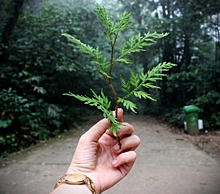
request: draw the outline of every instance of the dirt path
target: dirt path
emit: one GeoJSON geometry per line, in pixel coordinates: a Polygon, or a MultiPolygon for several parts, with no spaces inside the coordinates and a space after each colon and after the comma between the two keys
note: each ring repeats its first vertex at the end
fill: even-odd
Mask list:
{"type": "MultiPolygon", "coordinates": [[[[171,133],[168,126],[159,122],[154,118],[147,116],[125,116],[123,120],[130,123],[134,126],[136,134],[140,136],[141,140],[141,144],[137,151],[137,160],[130,174],[123,180],[113,188],[105,192],[105,194],[132,194],[136,193],[147,194],[220,194],[220,163],[215,159],[192,144],[184,134],[179,134],[171,133]]],[[[81,134],[91,126],[93,122],[89,122],[79,130],[74,132],[69,132],[65,135],[41,145],[33,147],[1,162],[0,175],[0,194],[16,194],[20,193],[25,194],[42,194],[49,193],[52,189],[56,181],[64,174],[71,159],[69,152],[74,152],[75,147],[81,134]]]]}

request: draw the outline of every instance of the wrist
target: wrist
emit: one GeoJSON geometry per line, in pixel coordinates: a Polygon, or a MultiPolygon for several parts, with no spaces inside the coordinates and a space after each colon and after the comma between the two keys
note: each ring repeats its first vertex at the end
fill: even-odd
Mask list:
{"type": "Polygon", "coordinates": [[[63,183],[52,192],[50,193],[53,194],[64,194],[62,193],[69,194],[79,194],[77,193],[84,194],[91,194],[91,192],[87,186],[88,185],[82,184],[84,185],[72,185],[65,183],[63,183]]]}
{"type": "Polygon", "coordinates": [[[67,174],[61,177],[58,181],[54,187],[55,189],[59,187],[64,184],[65,186],[65,184],[72,185],[83,185],[87,186],[87,187],[90,191],[93,194],[99,194],[96,191],[95,186],[92,180],[93,179],[91,179],[87,176],[83,174],[79,173],[73,173],[71,174],[67,174]]]}
{"type": "Polygon", "coordinates": [[[100,194],[102,193],[100,187],[99,188],[99,183],[98,179],[94,178],[96,177],[92,175],[94,174],[89,172],[85,172],[81,170],[79,170],[77,169],[72,166],[71,167],[70,166],[66,172],[66,174],[76,174],[74,173],[78,174],[82,174],[89,178],[93,182],[95,191],[96,191],[96,194],[100,194]]]}

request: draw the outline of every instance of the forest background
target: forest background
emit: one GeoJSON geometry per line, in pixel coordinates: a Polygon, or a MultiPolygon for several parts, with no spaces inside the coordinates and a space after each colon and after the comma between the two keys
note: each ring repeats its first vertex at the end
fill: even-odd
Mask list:
{"type": "MultiPolygon", "coordinates": [[[[199,117],[203,120],[205,129],[213,131],[220,129],[220,1],[216,0],[119,0],[107,1],[101,0],[97,1],[93,0],[37,0],[0,0],[0,152],[1,158],[10,153],[15,152],[59,134],[69,129],[83,117],[93,114],[98,114],[95,109],[85,106],[76,99],[61,95],[69,91],[84,95],[90,95],[90,87],[97,91],[101,88],[108,90],[95,66],[90,63],[90,58],[71,46],[62,33],[71,34],[85,43],[95,47],[100,46],[103,52],[109,52],[107,44],[102,38],[102,28],[98,21],[94,12],[96,2],[104,6],[111,15],[117,17],[118,13],[126,10],[132,13],[130,30],[123,35],[119,42],[126,38],[126,34],[154,32],[162,33],[169,32],[169,36],[165,37],[149,47],[144,52],[133,54],[134,68],[147,70],[164,61],[174,63],[178,65],[170,70],[167,77],[157,84],[161,89],[148,91],[157,102],[133,99],[138,105],[138,114],[149,114],[161,117],[172,124],[182,128],[184,119],[183,106],[193,104],[200,108],[199,117]]],[[[116,67],[115,71],[120,75],[129,76],[123,73],[129,71],[130,65],[116,67]]],[[[114,77],[116,84],[119,77],[114,77]]]]}

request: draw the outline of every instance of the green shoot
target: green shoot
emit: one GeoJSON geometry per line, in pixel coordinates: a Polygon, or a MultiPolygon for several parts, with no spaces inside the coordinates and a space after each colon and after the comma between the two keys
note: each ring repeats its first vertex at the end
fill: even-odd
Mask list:
{"type": "Polygon", "coordinates": [[[118,108],[121,104],[127,109],[135,113],[137,112],[137,107],[135,103],[129,100],[129,97],[134,96],[141,99],[148,99],[156,101],[150,94],[146,92],[146,89],[152,88],[159,89],[155,82],[162,79],[163,76],[166,76],[166,72],[171,68],[177,65],[165,62],[159,64],[152,69],[145,72],[144,69],[140,73],[136,73],[132,70],[130,70],[130,75],[128,80],[125,80],[121,75],[121,89],[124,95],[119,97],[112,83],[113,79],[112,78],[113,68],[116,64],[118,62],[126,64],[130,64],[134,63],[128,58],[128,54],[144,51],[144,48],[156,42],[156,40],[164,37],[168,35],[168,33],[159,34],[155,32],[142,35],[140,33],[130,38],[118,47],[119,56],[115,56],[116,45],[119,35],[119,33],[128,28],[130,23],[130,13],[124,12],[120,14],[117,21],[113,21],[112,17],[106,12],[105,8],[97,4],[95,12],[99,21],[103,27],[103,37],[109,42],[110,46],[109,61],[105,58],[99,48],[100,47],[94,48],[81,42],[81,41],[68,34],[63,34],[73,45],[74,47],[91,56],[92,58],[91,63],[98,66],[98,70],[103,76],[111,91],[114,98],[115,114],[114,117],[110,108],[112,103],[104,93],[102,89],[99,95],[92,90],[91,89],[92,97],[85,96],[69,92],[64,94],[65,95],[71,96],[91,106],[93,106],[102,111],[104,117],[108,119],[111,123],[109,129],[114,135],[116,138],[118,129],[121,124],[117,119],[118,108]]]}

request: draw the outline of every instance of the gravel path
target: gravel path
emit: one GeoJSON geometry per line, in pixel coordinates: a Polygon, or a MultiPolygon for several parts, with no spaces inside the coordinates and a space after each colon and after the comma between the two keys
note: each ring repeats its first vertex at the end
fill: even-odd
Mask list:
{"type": "MultiPolygon", "coordinates": [[[[123,120],[130,123],[135,127],[135,132],[141,139],[141,144],[137,150],[137,160],[130,174],[118,184],[104,193],[107,194],[134,194],[136,193],[145,194],[220,194],[220,164],[218,161],[199,149],[188,141],[188,139],[183,135],[169,132],[168,126],[159,122],[150,116],[137,116],[125,116],[123,120]]],[[[75,147],[81,134],[91,126],[95,122],[95,119],[78,128],[81,130],[71,131],[65,134],[43,144],[35,146],[8,158],[0,162],[0,194],[45,194],[50,192],[56,182],[65,172],[72,157],[68,152],[74,152],[75,147]]]]}

